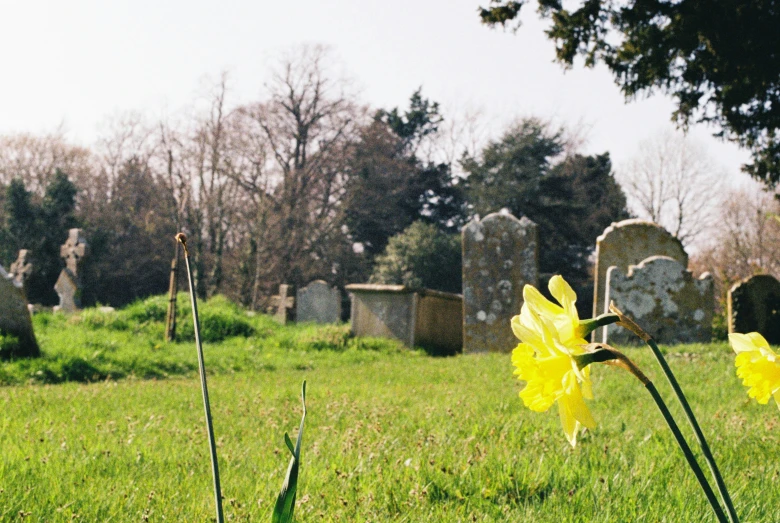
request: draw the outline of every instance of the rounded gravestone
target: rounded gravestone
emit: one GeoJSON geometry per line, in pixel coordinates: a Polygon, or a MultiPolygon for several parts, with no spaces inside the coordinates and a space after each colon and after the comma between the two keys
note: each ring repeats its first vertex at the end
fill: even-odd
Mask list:
{"type": "Polygon", "coordinates": [[[324,323],[338,323],[341,319],[341,294],[337,287],[331,288],[324,280],[315,280],[297,291],[296,298],[296,321],[301,323],[305,322],[324,323]]]}
{"type": "Polygon", "coordinates": [[[780,282],[771,275],[757,275],[745,279],[735,284],[728,292],[729,333],[740,333],[759,332],[771,344],[780,345],[780,282]]]}
{"type": "Polygon", "coordinates": [[[523,302],[522,293],[525,284],[536,285],[538,280],[537,225],[526,217],[518,219],[510,214],[493,213],[481,220],[474,220],[465,226],[462,232],[463,264],[463,352],[510,352],[519,342],[513,335],[510,324],[511,318],[519,313],[523,302]]]}
{"type": "MultiPolygon", "coordinates": [[[[707,272],[698,279],[679,262],[667,256],[653,256],[630,268],[627,274],[614,265],[607,273],[607,285],[605,302],[613,301],[618,308],[646,331],[659,343],[678,343],[709,342],[711,338],[714,303],[714,286],[712,277],[707,272]]],[[[620,326],[610,325],[602,342],[613,344],[638,343],[642,341],[628,330],[620,326]]]]}
{"type": "MultiPolygon", "coordinates": [[[[639,264],[644,260],[653,256],[667,256],[677,261],[687,269],[688,257],[680,240],[655,223],[638,219],[629,219],[611,224],[597,240],[596,249],[596,260],[594,274],[594,291],[593,316],[595,317],[607,311],[605,307],[606,281],[608,269],[613,266],[618,267],[624,274],[628,272],[630,266],[639,264]]],[[[602,340],[604,333],[603,328],[595,330],[593,340],[602,340]]]]}

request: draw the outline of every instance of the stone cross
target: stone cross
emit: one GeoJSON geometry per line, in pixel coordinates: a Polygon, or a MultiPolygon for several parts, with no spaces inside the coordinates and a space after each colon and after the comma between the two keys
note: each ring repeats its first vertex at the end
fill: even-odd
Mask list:
{"type": "Polygon", "coordinates": [[[519,220],[510,214],[496,213],[486,216],[482,221],[474,220],[465,226],[462,233],[463,263],[462,269],[463,281],[463,352],[511,352],[520,342],[514,335],[510,326],[510,319],[519,313],[523,302],[522,293],[525,284],[538,285],[538,250],[537,225],[526,217],[519,220]]]}
{"type": "Polygon", "coordinates": [[[279,288],[279,296],[271,296],[271,306],[275,307],[276,311],[274,315],[274,320],[283,325],[286,324],[287,318],[287,309],[291,309],[294,305],[295,301],[293,297],[288,297],[288,293],[289,285],[285,284],[281,284],[279,288]]]}
{"type": "MultiPolygon", "coordinates": [[[[626,275],[630,266],[635,265],[652,256],[669,256],[687,268],[688,256],[679,240],[660,226],[652,222],[636,219],[629,219],[611,224],[597,240],[596,249],[596,259],[594,271],[594,289],[593,318],[608,311],[604,308],[607,282],[607,272],[610,267],[616,266],[626,275]]],[[[592,341],[599,341],[603,339],[604,327],[594,331],[592,341]]]]}
{"type": "Polygon", "coordinates": [[[23,249],[19,251],[17,260],[10,265],[10,274],[16,282],[20,283],[26,292],[26,283],[32,273],[33,267],[31,261],[31,251],[29,250],[23,249]]]}
{"type": "MultiPolygon", "coordinates": [[[[607,284],[605,304],[613,301],[619,309],[638,324],[659,343],[673,344],[678,343],[710,342],[712,333],[712,322],[714,310],[714,286],[712,277],[707,272],[697,279],[681,263],[668,256],[653,256],[636,265],[632,265],[626,274],[617,266],[611,267],[607,273],[607,284]]],[[[642,343],[640,339],[623,327],[610,325],[602,342],[614,345],[642,343]]]]}
{"type": "Polygon", "coordinates": [[[61,246],[60,255],[65,261],[66,267],[62,270],[54,287],[60,298],[60,302],[59,306],[55,307],[55,311],[68,312],[74,312],[80,308],[81,282],[78,272],[81,261],[88,253],[88,245],[82,234],[82,230],[77,228],[69,229],[69,234],[66,243],[61,246]]]}
{"type": "Polygon", "coordinates": [[[755,275],[734,284],[728,292],[728,301],[729,333],[739,333],[758,332],[763,335],[768,342],[775,345],[780,344],[780,281],[770,275],[755,275]]]}
{"type": "Polygon", "coordinates": [[[87,245],[86,241],[82,235],[82,230],[77,228],[69,229],[69,234],[65,244],[60,247],[60,255],[65,261],[66,267],[74,276],[78,276],[78,269],[80,260],[87,254],[87,245]]]}

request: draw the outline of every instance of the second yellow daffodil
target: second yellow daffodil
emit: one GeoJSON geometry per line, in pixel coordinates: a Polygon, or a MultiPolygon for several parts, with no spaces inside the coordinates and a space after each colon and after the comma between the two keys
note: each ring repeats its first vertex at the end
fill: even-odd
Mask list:
{"type": "Polygon", "coordinates": [[[746,334],[729,333],[729,341],[737,355],[735,363],[737,368],[737,376],[742,379],[744,385],[748,387],[748,396],[754,398],[761,404],[766,404],[772,396],[780,409],[780,357],[770,347],[766,339],[760,333],[755,332],[746,334]]]}

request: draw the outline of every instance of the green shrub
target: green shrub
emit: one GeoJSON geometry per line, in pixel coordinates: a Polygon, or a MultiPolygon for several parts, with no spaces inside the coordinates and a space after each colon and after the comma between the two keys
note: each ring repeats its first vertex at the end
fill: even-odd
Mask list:
{"type": "Polygon", "coordinates": [[[97,308],[89,308],[81,311],[79,316],[82,324],[93,330],[104,328],[115,330],[126,330],[130,328],[130,324],[127,319],[126,315],[122,315],[115,312],[105,312],[101,311],[97,308]]]}
{"type": "MultiPolygon", "coordinates": [[[[145,322],[152,321],[165,322],[167,313],[168,299],[167,295],[158,295],[134,302],[122,311],[127,320],[134,322],[145,322]]],[[[182,308],[179,304],[181,300],[177,298],[177,308],[182,308]]]]}
{"type": "Polygon", "coordinates": [[[460,293],[462,286],[462,256],[461,239],[459,235],[443,233],[433,225],[418,221],[411,225],[401,233],[390,238],[384,253],[377,257],[373,272],[370,278],[370,283],[401,284],[416,288],[423,287],[447,292],[460,293]]]}
{"type": "MultiPolygon", "coordinates": [[[[254,329],[250,323],[246,314],[236,305],[223,296],[218,295],[199,306],[200,332],[202,342],[219,342],[234,336],[250,336],[254,335],[254,329]]],[[[194,328],[190,311],[188,310],[185,318],[178,320],[180,327],[177,334],[178,340],[194,340],[194,328]]]]}

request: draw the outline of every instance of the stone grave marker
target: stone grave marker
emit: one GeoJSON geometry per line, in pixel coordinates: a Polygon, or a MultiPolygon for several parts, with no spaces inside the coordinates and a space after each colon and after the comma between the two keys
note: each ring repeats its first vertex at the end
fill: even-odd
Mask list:
{"type": "Polygon", "coordinates": [[[64,259],[66,266],[61,272],[54,288],[59,296],[60,302],[59,306],[55,307],[55,311],[68,312],[73,312],[80,308],[81,283],[79,271],[81,262],[88,253],[88,246],[81,229],[75,228],[69,230],[69,234],[65,244],[61,245],[60,256],[64,259]]]}
{"type": "Polygon", "coordinates": [[[356,336],[368,336],[398,339],[408,347],[421,346],[435,354],[444,355],[453,355],[462,350],[462,299],[460,295],[427,289],[419,289],[398,285],[372,284],[350,284],[345,287],[351,297],[351,331],[356,336]]]}
{"type": "Polygon", "coordinates": [[[281,284],[279,288],[279,295],[271,297],[271,305],[275,310],[273,317],[275,321],[282,325],[285,325],[287,321],[287,310],[292,308],[296,300],[292,297],[288,296],[289,285],[285,284],[281,284]]]}
{"type": "Polygon", "coordinates": [[[31,250],[21,249],[18,254],[17,260],[10,265],[10,275],[17,283],[21,284],[23,292],[27,295],[27,282],[32,273],[33,267],[31,260],[32,256],[31,250]]]}
{"type": "Polygon", "coordinates": [[[31,318],[27,303],[21,288],[21,284],[9,275],[1,265],[0,268],[0,328],[4,333],[11,334],[19,338],[19,352],[5,356],[26,357],[38,356],[40,352],[33,330],[31,318]]]}
{"type": "MultiPolygon", "coordinates": [[[[630,266],[635,265],[652,256],[669,256],[687,268],[688,256],[679,240],[656,223],[638,219],[629,219],[611,224],[597,240],[596,249],[596,261],[594,271],[594,287],[593,318],[604,313],[608,269],[613,266],[617,267],[626,275],[630,266]]],[[[604,328],[599,328],[593,334],[592,341],[603,340],[604,328]]]]}
{"type": "Polygon", "coordinates": [[[325,281],[317,280],[310,283],[305,287],[297,290],[296,297],[296,322],[337,323],[341,321],[341,294],[337,287],[331,288],[325,281]]]}
{"type": "Polygon", "coordinates": [[[771,344],[776,345],[780,344],[780,282],[771,275],[755,275],[738,282],[732,286],[728,293],[727,305],[729,322],[729,333],[740,333],[759,332],[771,344]]]}
{"type": "MultiPolygon", "coordinates": [[[[659,343],[678,343],[707,342],[711,341],[714,304],[714,286],[712,277],[707,272],[698,279],[677,260],[666,256],[651,256],[637,265],[632,265],[626,274],[617,266],[611,267],[607,273],[606,304],[613,300],[617,307],[647,332],[659,343]]],[[[630,343],[635,344],[642,342],[634,334],[622,327],[610,324],[602,341],[614,345],[630,343]]]]}
{"type": "Polygon", "coordinates": [[[510,327],[510,319],[519,313],[523,302],[522,293],[525,284],[538,285],[538,244],[536,224],[527,218],[518,219],[507,213],[493,213],[480,220],[474,220],[465,226],[462,233],[463,267],[463,352],[510,352],[519,344],[510,327]]]}

